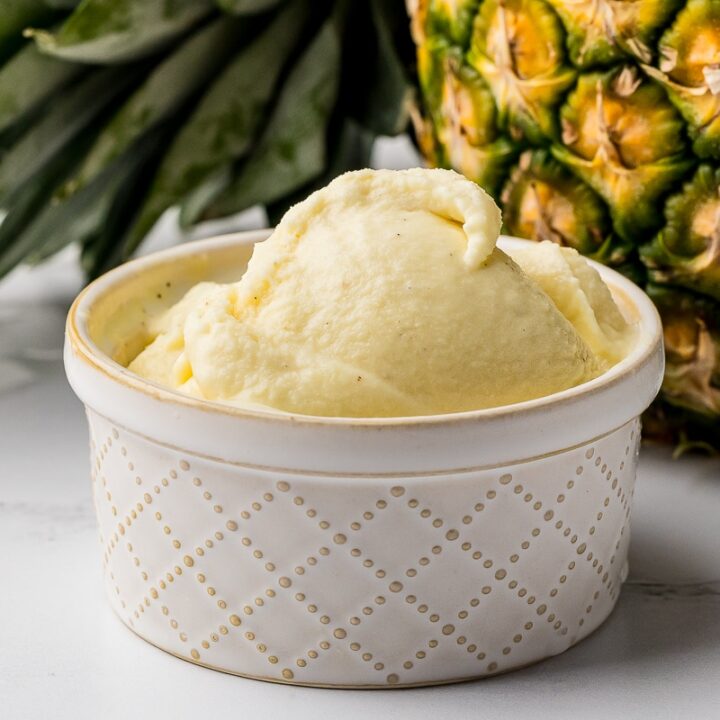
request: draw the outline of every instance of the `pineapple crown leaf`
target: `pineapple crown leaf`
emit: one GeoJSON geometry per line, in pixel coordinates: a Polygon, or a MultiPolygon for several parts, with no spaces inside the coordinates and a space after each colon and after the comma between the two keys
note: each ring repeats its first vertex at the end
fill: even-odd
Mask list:
{"type": "Polygon", "coordinates": [[[8,214],[0,228],[0,276],[23,260],[40,261],[73,240],[69,231],[41,232],[66,215],[82,250],[82,263],[91,276],[120,261],[138,245],[160,215],[174,203],[182,206],[181,221],[192,224],[212,213],[231,213],[256,200],[271,205],[275,215],[322,176],[368,165],[370,144],[378,133],[398,134],[406,128],[415,101],[407,17],[399,0],[396,7],[384,2],[354,3],[343,0],[117,0],[85,0],[81,3],[53,0],[51,8],[39,1],[15,4],[19,13],[0,16],[0,198],[8,214]],[[337,51],[326,51],[294,76],[301,85],[314,76],[318,83],[306,92],[285,97],[295,69],[302,65],[302,49],[311,47],[327,21],[332,23],[337,51]],[[248,40],[273,30],[264,62],[248,40]],[[263,180],[258,158],[269,152],[273,160],[263,180]],[[276,24],[285,15],[288,19],[287,33],[276,24]]]}

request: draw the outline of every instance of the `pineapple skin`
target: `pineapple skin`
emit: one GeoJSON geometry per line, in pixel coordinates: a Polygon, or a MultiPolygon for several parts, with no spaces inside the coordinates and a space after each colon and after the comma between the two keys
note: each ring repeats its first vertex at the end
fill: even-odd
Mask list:
{"type": "Polygon", "coordinates": [[[429,164],[458,170],[485,187],[502,207],[506,232],[572,246],[584,254],[612,266],[646,288],[663,316],[668,367],[661,396],[646,423],[646,433],[681,447],[720,450],[720,1],[704,0],[406,0],[418,62],[419,104],[412,116],[419,145],[429,164]]]}

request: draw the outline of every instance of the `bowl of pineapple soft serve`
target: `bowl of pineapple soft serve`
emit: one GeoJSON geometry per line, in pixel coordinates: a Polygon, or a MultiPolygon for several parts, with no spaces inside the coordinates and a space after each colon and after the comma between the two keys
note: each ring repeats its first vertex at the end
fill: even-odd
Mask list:
{"type": "Polygon", "coordinates": [[[496,245],[519,262],[466,239],[483,229],[482,209],[451,176],[391,178],[405,189],[399,212],[363,215],[362,203],[377,210],[377,193],[394,206],[384,178],[371,173],[349,181],[365,183],[359,193],[314,197],[315,209],[336,219],[318,224],[296,216],[272,242],[290,259],[278,264],[264,230],[191,243],[129,262],[98,279],[79,295],[68,316],[65,359],[69,382],[86,406],[91,438],[92,478],[107,592],[114,611],[135,633],[171,654],[208,667],[258,679],[321,686],[385,688],[453,682],[505,672],[562,652],[596,629],[613,609],[627,572],[629,522],[639,440],[639,416],[659,390],[663,368],[660,322],[652,304],[638,287],[608,268],[554,254],[540,263],[533,243],[501,236],[496,245]],[[629,325],[628,335],[605,306],[596,280],[601,277],[629,325]],[[499,280],[494,288],[478,291],[463,274],[489,271],[499,280]],[[242,355],[241,372],[217,373],[216,366],[242,355]],[[542,313],[524,310],[527,284],[544,309],[542,313]],[[178,312],[189,290],[209,281],[213,285],[178,312]],[[373,279],[372,266],[396,268],[390,281],[373,279]],[[238,287],[255,248],[253,283],[238,287]],[[376,316],[366,333],[359,328],[374,307],[376,316]],[[434,351],[451,337],[455,353],[434,351]],[[490,339],[490,328],[509,340],[490,339]],[[440,291],[452,297],[433,304],[440,291]]]}

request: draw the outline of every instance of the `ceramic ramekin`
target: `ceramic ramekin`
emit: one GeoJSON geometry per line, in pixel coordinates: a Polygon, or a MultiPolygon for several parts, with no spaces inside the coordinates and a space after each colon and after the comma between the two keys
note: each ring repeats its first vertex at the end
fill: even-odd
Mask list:
{"type": "MultiPolygon", "coordinates": [[[[658,391],[663,369],[660,322],[652,304],[638,288],[612,270],[596,266],[640,329],[634,353],[599,379],[550,397],[495,409],[429,417],[365,420],[292,416],[243,410],[189,398],[136,377],[123,366],[145,343],[144,317],[171,304],[198,280],[240,277],[254,244],[268,235],[258,231],[192,243],[128,263],[92,283],[76,300],[68,317],[65,362],[70,383],[87,408],[91,439],[92,476],[107,589],[115,613],[137,634],[171,654],[205,666],[259,679],[320,686],[395,687],[460,681],[507,671],[564,651],[597,628],[613,609],[627,571],[628,530],[639,439],[639,416],[658,391]]],[[[502,238],[501,247],[525,241],[502,238]]]]}

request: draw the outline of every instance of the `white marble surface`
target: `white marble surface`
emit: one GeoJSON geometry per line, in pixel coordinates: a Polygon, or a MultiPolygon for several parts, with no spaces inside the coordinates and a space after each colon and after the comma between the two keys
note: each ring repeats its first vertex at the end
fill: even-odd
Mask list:
{"type": "Polygon", "coordinates": [[[0,718],[112,719],[117,718],[294,718],[434,718],[698,718],[720,718],[720,460],[687,457],[673,462],[667,450],[647,447],[643,452],[634,509],[631,574],[614,615],[596,634],[563,655],[517,673],[463,685],[403,691],[332,691],[272,685],[220,674],[185,663],[154,648],[130,633],[112,614],[102,595],[100,558],[91,503],[86,430],[82,408],[65,382],[61,358],[64,313],[79,280],[69,255],[40,270],[22,271],[0,285],[0,718]]]}

